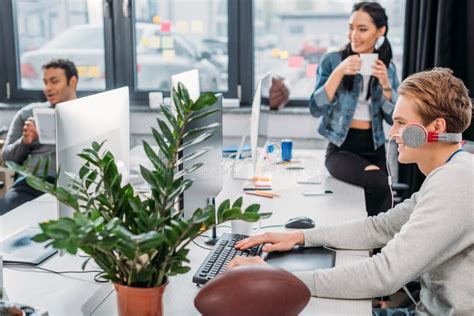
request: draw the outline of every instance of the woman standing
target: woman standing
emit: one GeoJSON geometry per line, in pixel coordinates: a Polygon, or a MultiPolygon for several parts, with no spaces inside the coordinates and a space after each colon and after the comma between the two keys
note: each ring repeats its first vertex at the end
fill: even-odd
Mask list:
{"type": "Polygon", "coordinates": [[[399,84],[394,64],[392,62],[392,49],[386,36],[388,31],[387,17],[384,9],[380,4],[372,2],[362,2],[354,4],[349,22],[348,43],[342,51],[325,54],[322,58],[317,71],[316,89],[311,96],[309,104],[312,115],[316,117],[322,117],[318,132],[329,140],[325,164],[331,175],[340,180],[363,187],[365,191],[366,206],[369,216],[388,210],[391,204],[391,196],[387,176],[385,150],[385,137],[382,124],[384,119],[389,125],[393,123],[391,116],[398,96],[396,90],[399,84]],[[378,59],[373,63],[371,75],[360,74],[361,64],[361,54],[378,53],[378,59]]]}

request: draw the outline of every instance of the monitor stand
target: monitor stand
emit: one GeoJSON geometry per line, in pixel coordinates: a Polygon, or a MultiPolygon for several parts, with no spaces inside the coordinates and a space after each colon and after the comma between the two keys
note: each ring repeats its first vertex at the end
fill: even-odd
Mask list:
{"type": "Polygon", "coordinates": [[[205,242],[206,245],[215,245],[217,242],[219,238],[218,239],[216,229],[218,222],[218,214],[216,205],[215,200],[215,198],[208,198],[209,203],[211,203],[214,207],[214,216],[215,223],[212,228],[212,233],[211,235],[205,242]]]}
{"type": "MultiPolygon", "coordinates": [[[[250,160],[242,160],[240,159],[246,139],[249,132],[245,132],[241,139],[232,167],[232,178],[239,180],[253,180],[255,175],[255,157],[250,157],[250,160]]],[[[245,130],[248,131],[249,125],[245,130]]]]}

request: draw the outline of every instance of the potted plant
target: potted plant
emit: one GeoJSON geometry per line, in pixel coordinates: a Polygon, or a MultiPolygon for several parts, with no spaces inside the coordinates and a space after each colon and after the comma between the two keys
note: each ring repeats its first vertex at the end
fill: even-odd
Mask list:
{"type": "MultiPolygon", "coordinates": [[[[148,196],[138,196],[131,185],[121,185],[122,176],[118,171],[113,155],[107,151],[102,150],[102,145],[94,142],[91,147],[83,150],[79,155],[85,162],[76,176],[72,176],[69,186],[63,187],[49,183],[36,175],[41,168],[48,169],[46,162],[31,172],[13,163],[7,163],[10,168],[26,177],[29,184],[37,189],[54,195],[57,200],[75,209],[73,218],[61,218],[40,224],[41,233],[33,239],[38,242],[48,242],[50,246],[75,254],[80,248],[104,270],[103,277],[113,282],[117,292],[119,315],[162,315],[162,294],[168,282],[168,277],[190,271],[187,245],[209,227],[215,224],[215,206],[209,205],[203,209],[197,209],[190,219],[184,219],[182,211],[176,208],[177,201],[192,184],[192,180],[183,177],[202,167],[200,163],[192,164],[192,160],[206,153],[205,149],[182,156],[183,150],[212,137],[214,124],[192,130],[187,129],[189,123],[216,112],[209,108],[217,99],[212,93],[204,93],[194,103],[181,83],[173,95],[175,109],[162,105],[163,118],[157,118],[159,129],[151,129],[160,152],[155,152],[147,142],[143,142],[144,150],[153,166],[152,171],[140,165],[141,174],[152,190],[148,196]],[[185,161],[190,167],[178,169],[185,161]]],[[[259,212],[259,205],[253,204],[242,211],[242,197],[232,203],[226,199],[217,209],[218,223],[236,219],[256,221],[271,214],[259,212]]]]}

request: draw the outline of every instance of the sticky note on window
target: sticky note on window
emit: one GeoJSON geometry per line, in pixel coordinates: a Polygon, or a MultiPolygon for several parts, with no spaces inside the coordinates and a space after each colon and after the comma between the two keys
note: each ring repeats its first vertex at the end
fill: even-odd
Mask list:
{"type": "Polygon", "coordinates": [[[161,22],[161,17],[162,16],[157,15],[153,16],[152,20],[154,24],[160,24],[161,22]]]}
{"type": "Polygon", "coordinates": [[[175,31],[181,33],[189,33],[189,22],[187,21],[177,21],[174,28],[175,31]]]}
{"type": "Polygon", "coordinates": [[[203,33],[203,25],[202,21],[198,20],[193,20],[195,21],[191,21],[191,31],[192,33],[201,34],[203,33]]]}
{"type": "Polygon", "coordinates": [[[304,65],[304,57],[300,56],[290,56],[288,59],[288,67],[293,68],[302,68],[304,65]]]}
{"type": "Polygon", "coordinates": [[[145,47],[149,46],[149,39],[145,37],[142,37],[141,41],[141,45],[145,47]]]}
{"type": "Polygon", "coordinates": [[[318,64],[308,64],[306,68],[306,77],[311,78],[315,78],[316,76],[316,72],[318,64]]]}
{"type": "Polygon", "coordinates": [[[276,48],[273,48],[271,52],[271,55],[274,57],[280,57],[280,49],[276,48]]]}
{"type": "Polygon", "coordinates": [[[164,32],[170,32],[171,26],[171,22],[169,21],[161,21],[161,31],[164,32]]]}
{"type": "Polygon", "coordinates": [[[174,41],[172,37],[170,36],[163,36],[162,39],[162,48],[165,49],[173,49],[174,47],[174,41]]]}
{"type": "Polygon", "coordinates": [[[149,38],[149,47],[155,49],[159,49],[161,46],[161,37],[157,36],[153,36],[149,38]]]}
{"type": "Polygon", "coordinates": [[[175,58],[175,50],[171,49],[172,50],[163,50],[162,55],[164,60],[167,61],[173,61],[175,58]]]}
{"type": "Polygon", "coordinates": [[[287,59],[289,55],[288,52],[289,51],[283,50],[281,51],[280,52],[280,58],[283,59],[287,59]]]}

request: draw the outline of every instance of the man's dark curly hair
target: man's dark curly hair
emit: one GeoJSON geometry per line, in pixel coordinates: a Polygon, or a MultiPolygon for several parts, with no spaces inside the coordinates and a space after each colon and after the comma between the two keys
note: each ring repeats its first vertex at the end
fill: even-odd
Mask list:
{"type": "Polygon", "coordinates": [[[52,59],[42,66],[43,71],[44,70],[52,68],[59,68],[64,69],[67,80],[68,86],[69,84],[70,80],[74,75],[78,80],[79,78],[77,68],[73,62],[67,59],[52,59]]]}

